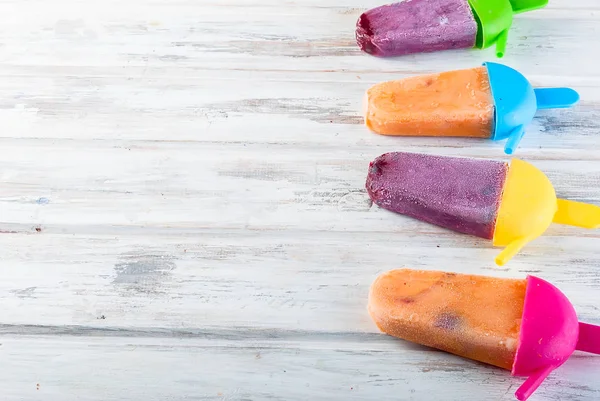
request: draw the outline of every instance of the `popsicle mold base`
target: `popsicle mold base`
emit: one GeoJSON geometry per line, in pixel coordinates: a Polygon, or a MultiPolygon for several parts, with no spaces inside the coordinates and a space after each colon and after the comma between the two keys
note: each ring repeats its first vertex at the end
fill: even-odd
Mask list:
{"type": "Polygon", "coordinates": [[[551,373],[562,365],[576,350],[600,354],[600,326],[579,322],[574,307],[567,298],[558,288],[540,278],[530,275],[523,279],[509,279],[435,271],[397,269],[381,274],[372,284],[369,294],[368,312],[380,330],[386,334],[509,370],[513,376],[523,376],[527,378],[514,394],[519,401],[526,401],[551,373]]]}

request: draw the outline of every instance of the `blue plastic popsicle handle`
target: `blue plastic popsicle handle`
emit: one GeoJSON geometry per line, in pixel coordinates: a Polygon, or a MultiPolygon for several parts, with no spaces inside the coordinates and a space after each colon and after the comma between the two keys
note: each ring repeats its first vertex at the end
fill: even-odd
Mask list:
{"type": "Polygon", "coordinates": [[[513,154],[514,150],[517,148],[525,132],[525,126],[518,126],[511,132],[509,136],[505,145],[505,153],[511,155],[509,154],[513,154]]]}
{"type": "Polygon", "coordinates": [[[505,65],[491,62],[487,62],[482,64],[487,67],[491,93],[494,100],[494,124],[491,139],[496,140],[506,139],[505,153],[510,154],[514,152],[523,136],[526,128],[539,109],[560,108],[571,107],[580,100],[577,92],[569,88],[544,88],[534,89],[529,81],[518,71],[505,65]]]}
{"type": "Polygon", "coordinates": [[[537,105],[537,109],[566,108],[571,107],[579,101],[579,94],[574,90],[570,88],[535,88],[534,92],[536,96],[537,105]]]}

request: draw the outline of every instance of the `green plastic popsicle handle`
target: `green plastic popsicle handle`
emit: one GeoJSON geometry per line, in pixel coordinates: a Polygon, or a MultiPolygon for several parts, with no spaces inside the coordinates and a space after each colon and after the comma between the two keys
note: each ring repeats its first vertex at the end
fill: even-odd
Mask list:
{"type": "Polygon", "coordinates": [[[511,4],[512,9],[515,14],[529,11],[545,7],[548,3],[548,0],[509,0],[511,4]]]}
{"type": "Polygon", "coordinates": [[[476,47],[483,49],[487,48],[495,44],[497,57],[501,58],[504,54],[509,30],[512,24],[513,14],[529,11],[547,6],[548,0],[468,0],[478,25],[478,31],[476,41],[476,47]]]}

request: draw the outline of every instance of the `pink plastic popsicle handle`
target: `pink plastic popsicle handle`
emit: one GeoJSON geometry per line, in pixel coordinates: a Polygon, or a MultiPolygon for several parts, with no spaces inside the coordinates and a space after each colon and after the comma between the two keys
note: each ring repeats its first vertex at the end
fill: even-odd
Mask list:
{"type": "Polygon", "coordinates": [[[519,387],[515,393],[516,398],[520,401],[526,401],[535,391],[547,377],[555,368],[555,366],[550,365],[545,368],[536,372],[532,375],[519,387]]]}
{"type": "Polygon", "coordinates": [[[579,338],[575,349],[582,351],[596,354],[600,354],[600,326],[597,326],[585,323],[579,322],[579,338]]]}

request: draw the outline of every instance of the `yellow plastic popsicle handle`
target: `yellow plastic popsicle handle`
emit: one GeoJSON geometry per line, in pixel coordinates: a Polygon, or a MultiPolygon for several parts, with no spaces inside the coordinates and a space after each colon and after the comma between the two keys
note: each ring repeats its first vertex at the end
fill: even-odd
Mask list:
{"type": "Polygon", "coordinates": [[[528,237],[524,237],[526,238],[517,239],[508,244],[500,253],[496,256],[495,261],[497,265],[502,266],[504,265],[518,253],[527,243],[532,240],[528,237]]]}
{"type": "Polygon", "coordinates": [[[494,246],[505,246],[504,250],[494,259],[498,265],[504,265],[528,243],[543,234],[552,223],[562,224],[591,229],[600,227],[600,207],[595,205],[561,199],[557,199],[553,186],[545,174],[531,164],[518,159],[512,159],[508,171],[497,217],[493,240],[494,246]]]}
{"type": "Polygon", "coordinates": [[[544,233],[552,223],[558,207],[555,191],[549,179],[539,169],[524,161],[517,159],[512,159],[509,168],[497,217],[493,240],[493,246],[504,246],[505,248],[496,258],[496,264],[502,265],[506,263],[528,243],[544,233]]]}
{"type": "Polygon", "coordinates": [[[559,224],[575,226],[589,229],[600,228],[600,207],[595,205],[561,199],[557,200],[558,209],[554,217],[553,222],[559,224]]]}

